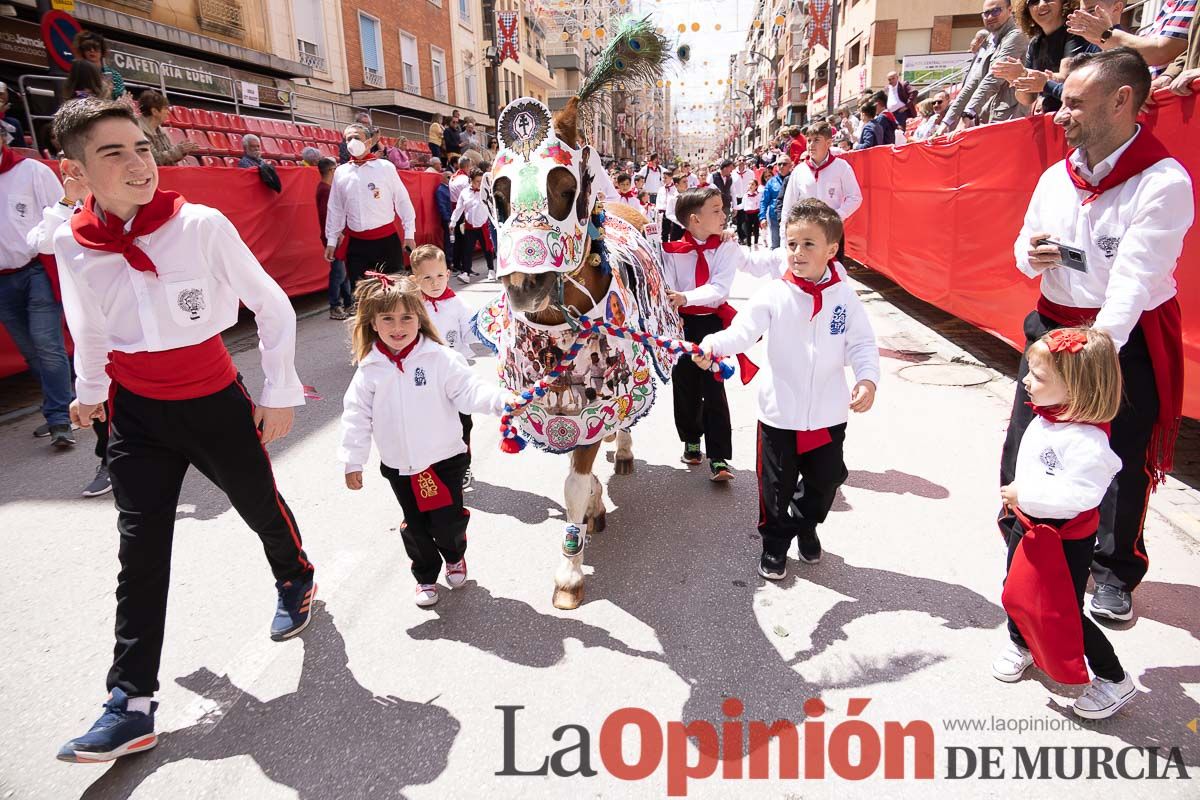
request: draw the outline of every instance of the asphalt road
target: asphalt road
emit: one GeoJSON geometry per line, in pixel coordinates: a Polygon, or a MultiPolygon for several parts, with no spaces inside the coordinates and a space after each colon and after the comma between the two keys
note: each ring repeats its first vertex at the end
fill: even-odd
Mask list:
{"type": "MultiPolygon", "coordinates": [[[[679,463],[668,390],[634,431],[635,475],[613,477],[610,454],[598,460],[608,508],[608,528],[588,545],[586,602],[573,613],[549,605],[561,531],[565,459],[536,452],[502,454],[495,420],[476,417],[468,585],[419,610],[399,535],[400,508],[373,464],[363,492],[347,492],[335,454],[342,394],[352,374],[345,328],[319,314],[299,322],[300,377],[320,395],[299,412],[293,434],[270,448],[279,486],[296,513],[320,586],[317,617],[300,639],[277,645],[267,638],[275,591],[259,544],[218,492],[194,471],[188,477],[178,511],[156,749],[108,767],[55,762],[55,748],[98,716],[111,652],[117,541],[112,498],[78,497],[95,468],[88,432],[71,453],[56,454],[29,435],[37,420],[22,417],[1,427],[0,536],[12,558],[0,591],[0,699],[9,721],[0,726],[0,798],[466,798],[657,797],[683,785],[691,798],[1092,797],[1110,791],[1127,798],[1195,798],[1200,790],[1165,766],[1169,747],[1178,747],[1188,775],[1200,771],[1200,736],[1186,726],[1200,715],[1200,544],[1160,492],[1147,521],[1150,579],[1137,591],[1137,620],[1109,630],[1118,652],[1145,692],[1113,720],[1074,727],[1068,705],[1078,691],[1034,676],[1010,686],[992,679],[989,664],[1004,640],[1000,593],[1005,553],[995,527],[997,465],[1013,386],[1008,379],[860,283],[882,347],[884,376],[874,411],[851,419],[846,448],[850,477],[822,534],[826,555],[817,566],[790,560],[788,580],[769,586],[757,576],[754,391],[730,383],[737,480],[721,487],[679,463]],[[742,724],[779,719],[800,725],[801,779],[782,779],[774,745],[768,779],[735,778],[736,757],[708,778],[683,782],[679,764],[705,764],[670,721],[742,724]],[[1080,753],[1086,777],[1091,753],[1161,747],[1155,768],[1172,779],[1017,779],[1022,751],[1057,775],[1054,746],[1068,775],[1080,753]],[[928,722],[934,778],[913,778],[918,757],[908,745],[903,780],[886,779],[883,762],[860,781],[841,778],[895,732],[887,722],[928,722]],[[974,386],[940,386],[910,381],[921,368],[939,378],[981,380],[974,386]],[[559,749],[552,766],[596,775],[497,775],[533,771],[559,749]],[[611,714],[625,707],[636,724],[614,741],[611,714]],[[824,753],[824,779],[814,776],[809,746],[824,753]],[[828,709],[803,723],[813,697],[828,709]]],[[[256,350],[233,347],[249,387],[262,385],[256,350]]],[[[1152,770],[1146,753],[1126,752],[1125,774],[1152,770]]],[[[478,284],[461,293],[480,303],[496,284],[478,284]]],[[[734,302],[753,290],[755,280],[739,277],[734,302]]],[[[494,376],[494,358],[480,357],[475,369],[494,376]]]]}

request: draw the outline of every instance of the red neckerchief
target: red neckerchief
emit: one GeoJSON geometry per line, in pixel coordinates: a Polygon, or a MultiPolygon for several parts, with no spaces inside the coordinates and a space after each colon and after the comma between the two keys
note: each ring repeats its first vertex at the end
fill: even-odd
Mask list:
{"type": "MultiPolygon", "coordinates": [[[[1036,405],[1030,401],[1025,404],[1032,410],[1034,414],[1046,420],[1051,423],[1068,423],[1077,421],[1067,419],[1063,419],[1060,415],[1066,410],[1065,406],[1058,406],[1044,407],[1036,405]]],[[[1090,423],[1078,422],[1077,424],[1091,425],[1098,428],[1108,436],[1111,435],[1111,423],[1090,423]]]]}
{"type": "Polygon", "coordinates": [[[105,220],[101,221],[96,212],[94,195],[88,195],[83,207],[72,216],[70,223],[75,240],[81,245],[90,249],[121,254],[133,269],[157,274],[156,266],[144,252],[134,244],[134,239],[154,232],[176,215],[185,202],[184,198],[176,192],[156,190],[151,201],[138,209],[128,232],[125,231],[125,221],[111,213],[105,215],[105,220]]]}
{"type": "Polygon", "coordinates": [[[420,340],[420,334],[410,344],[397,353],[393,353],[383,344],[381,340],[376,339],[376,348],[402,372],[404,372],[403,361],[412,351],[420,340]]]}
{"type": "Polygon", "coordinates": [[[819,167],[817,167],[811,158],[806,159],[805,163],[813,174],[814,180],[819,179],[820,173],[832,165],[837,158],[837,154],[829,153],[825,163],[819,167]]]}
{"type": "Polygon", "coordinates": [[[438,312],[438,302],[447,300],[456,296],[454,292],[447,286],[445,290],[438,296],[434,297],[426,293],[422,292],[425,301],[431,303],[435,312],[438,312]]]}
{"type": "Polygon", "coordinates": [[[898,122],[893,112],[885,110],[882,114],[883,116],[891,121],[898,126],[898,122]]]}
{"type": "Polygon", "coordinates": [[[840,282],[840,276],[835,266],[835,262],[831,260],[828,265],[830,280],[820,284],[798,277],[789,269],[784,272],[783,280],[796,286],[803,292],[811,296],[813,301],[813,310],[810,321],[823,309],[823,291],[828,288],[840,282]]]}
{"type": "Polygon", "coordinates": [[[469,177],[468,173],[460,169],[455,172],[453,177],[458,177],[456,176],[461,175],[469,178],[469,177]]]}
{"type": "Polygon", "coordinates": [[[1071,158],[1078,149],[1071,150],[1064,162],[1071,180],[1076,188],[1088,194],[1082,201],[1082,205],[1086,206],[1100,197],[1104,192],[1121,184],[1152,166],[1160,161],[1171,157],[1164,145],[1146,130],[1142,129],[1118,159],[1110,173],[1093,186],[1078,171],[1071,158]]]}
{"type": "Polygon", "coordinates": [[[24,160],[25,157],[15,152],[12,147],[5,146],[0,154],[0,174],[4,174],[19,163],[24,160]]]}
{"type": "Polygon", "coordinates": [[[627,199],[632,199],[636,197],[636,190],[631,190],[627,192],[619,192],[620,197],[627,199]]]}
{"type": "Polygon", "coordinates": [[[721,237],[715,234],[707,238],[703,244],[697,242],[690,232],[686,232],[680,241],[663,243],[663,251],[674,254],[696,253],[695,284],[697,288],[707,283],[710,276],[709,266],[704,252],[718,249],[721,244],[721,237]]]}
{"type": "Polygon", "coordinates": [[[350,162],[360,166],[367,162],[378,159],[377,153],[370,152],[361,157],[351,157],[350,162]]]}

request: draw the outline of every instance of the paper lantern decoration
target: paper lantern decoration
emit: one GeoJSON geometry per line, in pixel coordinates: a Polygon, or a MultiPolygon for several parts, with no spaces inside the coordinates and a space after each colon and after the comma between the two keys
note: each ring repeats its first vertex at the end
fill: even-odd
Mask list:
{"type": "Polygon", "coordinates": [[[783,15],[777,15],[774,20],[774,24],[781,27],[785,24],[786,20],[783,15]]]}
{"type": "Polygon", "coordinates": [[[721,25],[720,23],[716,23],[714,27],[717,31],[721,30],[721,25]]]}
{"type": "Polygon", "coordinates": [[[591,36],[591,29],[585,28],[580,31],[580,35],[582,39],[589,39],[591,36]]]}
{"type": "Polygon", "coordinates": [[[682,33],[686,31],[686,25],[682,23],[681,22],[678,26],[678,31],[682,33]]]}
{"type": "Polygon", "coordinates": [[[561,39],[565,42],[570,40],[570,35],[567,31],[563,31],[561,34],[561,39]]]}
{"type": "Polygon", "coordinates": [[[701,27],[699,23],[694,21],[691,25],[691,29],[694,33],[699,31],[701,27]]]}
{"type": "Polygon", "coordinates": [[[604,38],[606,35],[606,29],[602,27],[598,27],[595,31],[595,36],[598,38],[604,38]]]}
{"type": "Polygon", "coordinates": [[[755,19],[752,24],[752,27],[756,28],[760,28],[762,25],[762,21],[758,19],[755,19]]]}

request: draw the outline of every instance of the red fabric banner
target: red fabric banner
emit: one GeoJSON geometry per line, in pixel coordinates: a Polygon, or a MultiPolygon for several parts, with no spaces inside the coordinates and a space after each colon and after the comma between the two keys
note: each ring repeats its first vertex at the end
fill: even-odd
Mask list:
{"type": "MultiPolygon", "coordinates": [[[[1067,149],[1062,132],[1049,115],[967,130],[949,139],[847,153],[862,188],[864,203],[847,225],[846,244],[848,255],[892,279],[910,293],[1018,347],[1024,347],[1022,324],[1039,296],[1038,283],[1017,271],[1013,259],[1014,243],[1038,179],[1049,166],[1065,157],[1067,149]]],[[[1184,415],[1200,418],[1200,239],[1194,226],[1185,239],[1183,254],[1175,273],[1182,310],[1185,363],[1184,415]]],[[[1193,121],[1198,110],[1195,95],[1184,99],[1163,91],[1144,123],[1198,182],[1200,171],[1200,127],[1193,121]]]]}
{"type": "MultiPolygon", "coordinates": [[[[319,174],[315,168],[293,167],[277,168],[283,190],[278,195],[263,184],[256,170],[219,167],[162,167],[160,171],[160,188],[181,193],[188,201],[217,208],[231,220],[243,239],[269,274],[273,276],[290,297],[325,290],[328,286],[329,264],[324,260],[315,200],[319,174]]],[[[442,233],[434,193],[441,177],[432,173],[403,170],[399,172],[416,210],[417,229],[415,239],[418,245],[428,243],[443,246],[442,233]]],[[[0,378],[26,370],[26,366],[4,329],[0,325],[0,378]]],[[[57,170],[57,162],[49,164],[57,170]]]]}

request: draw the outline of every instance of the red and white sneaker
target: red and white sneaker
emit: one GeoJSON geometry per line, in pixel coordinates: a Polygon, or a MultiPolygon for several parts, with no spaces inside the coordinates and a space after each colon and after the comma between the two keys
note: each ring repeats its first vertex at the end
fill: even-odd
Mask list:
{"type": "Polygon", "coordinates": [[[445,572],[447,582],[452,589],[461,587],[467,581],[467,567],[465,558],[455,563],[446,563],[445,572]]]}
{"type": "Polygon", "coordinates": [[[420,607],[429,607],[435,605],[438,601],[438,588],[436,584],[421,584],[416,587],[415,596],[415,603],[420,607]]]}

